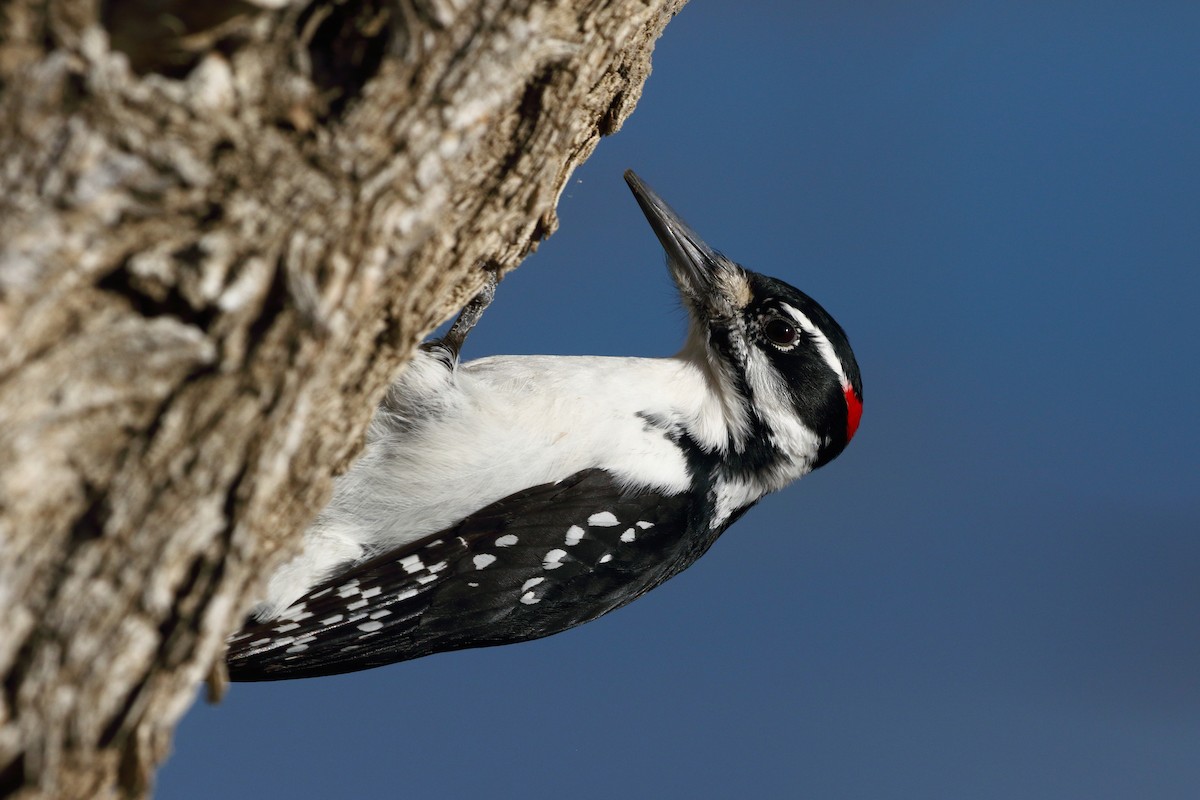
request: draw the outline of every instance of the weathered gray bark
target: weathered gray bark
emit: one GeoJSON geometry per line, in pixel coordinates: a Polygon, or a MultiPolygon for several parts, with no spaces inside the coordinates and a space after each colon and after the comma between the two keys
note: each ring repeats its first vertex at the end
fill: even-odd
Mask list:
{"type": "Polygon", "coordinates": [[[626,117],[640,94],[654,41],[683,0],[108,0],[8,0],[0,10],[0,606],[0,795],[88,797],[145,795],[175,726],[269,567],[285,556],[328,492],[332,475],[354,455],[374,403],[418,340],[476,290],[484,263],[509,270],[556,226],[555,204],[572,170],[626,117]]]}

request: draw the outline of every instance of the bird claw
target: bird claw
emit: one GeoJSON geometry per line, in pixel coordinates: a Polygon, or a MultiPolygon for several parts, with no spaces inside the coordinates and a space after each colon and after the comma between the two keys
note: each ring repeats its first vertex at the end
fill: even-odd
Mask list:
{"type": "Polygon", "coordinates": [[[451,364],[457,362],[462,347],[469,333],[479,321],[486,309],[494,299],[496,288],[500,280],[499,269],[494,266],[484,266],[485,280],[483,287],[464,307],[446,335],[422,345],[426,349],[441,349],[449,355],[451,364]]]}

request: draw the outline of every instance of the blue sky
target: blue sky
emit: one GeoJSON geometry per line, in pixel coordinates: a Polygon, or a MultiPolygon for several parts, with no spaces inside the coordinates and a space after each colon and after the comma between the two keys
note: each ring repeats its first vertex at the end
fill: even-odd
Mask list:
{"type": "Polygon", "coordinates": [[[672,354],[685,327],[655,239],[620,177],[632,166],[712,244],[750,268],[782,278],[817,298],[847,330],[864,376],[865,411],[858,437],[836,462],[759,504],[692,569],[628,607],[568,633],[524,645],[448,654],[343,677],[235,687],[221,707],[197,704],[182,723],[157,791],[161,798],[519,797],[1108,798],[1190,798],[1200,786],[1200,443],[1197,308],[1200,280],[1200,4],[1192,2],[693,3],[667,28],[637,112],[574,176],[560,203],[561,229],[508,280],[467,346],[468,357],[500,353],[672,354]]]}

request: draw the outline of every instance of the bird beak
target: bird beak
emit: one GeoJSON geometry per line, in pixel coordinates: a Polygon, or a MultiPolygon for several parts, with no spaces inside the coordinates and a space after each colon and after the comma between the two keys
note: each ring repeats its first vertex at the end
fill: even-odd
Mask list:
{"type": "Polygon", "coordinates": [[[710,321],[729,320],[749,304],[751,297],[750,287],[743,269],[708,245],[647,185],[631,170],[627,170],[624,176],[644,214],[666,252],[670,272],[679,290],[688,304],[710,321]]]}

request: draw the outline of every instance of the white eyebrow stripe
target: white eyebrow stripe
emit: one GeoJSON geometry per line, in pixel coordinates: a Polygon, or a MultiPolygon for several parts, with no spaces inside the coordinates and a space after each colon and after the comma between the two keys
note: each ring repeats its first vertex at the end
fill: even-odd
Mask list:
{"type": "Polygon", "coordinates": [[[843,387],[850,386],[842,365],[828,339],[824,334],[804,313],[785,303],[781,303],[782,307],[808,335],[814,340],[819,353],[827,364],[838,376],[843,387]]]}

